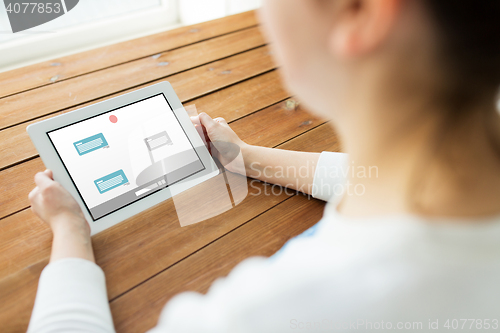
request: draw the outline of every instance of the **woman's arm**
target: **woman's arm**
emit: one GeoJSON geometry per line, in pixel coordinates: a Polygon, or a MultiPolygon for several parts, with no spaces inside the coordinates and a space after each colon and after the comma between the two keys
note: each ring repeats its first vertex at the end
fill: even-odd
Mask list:
{"type": "Polygon", "coordinates": [[[316,153],[300,152],[262,147],[256,146],[246,145],[242,147],[242,153],[245,163],[245,171],[247,176],[256,179],[300,191],[307,194],[312,194],[312,188],[316,167],[321,153],[316,153]]]}
{"type": "Polygon", "coordinates": [[[320,154],[275,149],[249,145],[242,141],[222,117],[213,119],[205,113],[201,113],[198,117],[192,117],[193,122],[199,133],[209,144],[213,144],[219,151],[214,154],[229,171],[237,173],[266,182],[283,186],[304,192],[308,194],[312,194],[312,188],[316,167],[320,154]],[[245,165],[234,165],[231,161],[235,154],[231,147],[236,147],[241,151],[245,165]]]}
{"type": "Polygon", "coordinates": [[[43,271],[39,281],[37,294],[28,330],[29,333],[72,332],[100,332],[107,333],[114,332],[113,324],[107,296],[105,279],[103,271],[95,264],[90,235],[90,229],[77,203],[63,187],[53,180],[51,171],[47,170],[36,175],[35,180],[37,186],[29,195],[33,212],[49,225],[53,233],[53,240],[52,251],[49,265],[43,271]]]}

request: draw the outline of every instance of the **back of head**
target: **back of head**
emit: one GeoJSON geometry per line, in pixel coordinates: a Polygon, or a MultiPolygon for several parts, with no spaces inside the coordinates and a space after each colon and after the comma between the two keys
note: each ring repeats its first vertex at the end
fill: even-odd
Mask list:
{"type": "Polygon", "coordinates": [[[438,36],[441,47],[441,64],[447,67],[450,83],[450,97],[458,103],[477,102],[477,100],[497,91],[500,85],[500,0],[423,0],[437,28],[438,36]]]}

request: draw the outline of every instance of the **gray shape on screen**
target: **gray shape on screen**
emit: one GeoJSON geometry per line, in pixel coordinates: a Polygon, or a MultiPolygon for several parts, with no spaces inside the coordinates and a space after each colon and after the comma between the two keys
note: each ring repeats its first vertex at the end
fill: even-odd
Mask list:
{"type": "Polygon", "coordinates": [[[144,139],[145,142],[150,152],[151,151],[152,151],[166,145],[172,145],[173,143],[166,131],[164,131],[150,137],[144,139]]]}

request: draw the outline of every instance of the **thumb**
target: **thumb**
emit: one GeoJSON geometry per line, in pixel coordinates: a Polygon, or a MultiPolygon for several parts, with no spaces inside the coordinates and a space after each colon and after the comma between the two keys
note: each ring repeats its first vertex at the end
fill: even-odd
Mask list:
{"type": "Polygon", "coordinates": [[[44,172],[49,178],[53,180],[54,179],[53,177],[53,173],[50,169],[46,169],[44,172]]]}
{"type": "Polygon", "coordinates": [[[202,124],[207,130],[212,128],[218,123],[215,121],[209,116],[205,113],[201,113],[199,116],[199,118],[202,124]]]}
{"type": "Polygon", "coordinates": [[[50,185],[53,181],[47,173],[48,172],[38,172],[35,176],[34,180],[35,180],[36,185],[40,188],[44,188],[50,185]]]}

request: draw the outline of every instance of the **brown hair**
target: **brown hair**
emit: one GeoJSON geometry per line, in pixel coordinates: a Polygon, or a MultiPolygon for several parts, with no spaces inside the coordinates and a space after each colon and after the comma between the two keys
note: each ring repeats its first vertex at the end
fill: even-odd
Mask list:
{"type": "Polygon", "coordinates": [[[452,81],[451,92],[454,98],[465,101],[466,98],[471,102],[497,92],[500,85],[500,0],[423,0],[427,7],[437,27],[438,39],[442,48],[442,62],[447,68],[452,81]]]}
{"type": "MultiPolygon", "coordinates": [[[[443,143],[452,136],[464,134],[455,131],[458,124],[467,124],[469,116],[474,116],[483,109],[481,115],[485,123],[486,134],[492,147],[497,153],[500,161],[500,133],[491,121],[491,112],[497,102],[500,85],[500,0],[415,0],[423,1],[435,26],[438,40],[439,64],[444,70],[446,85],[436,101],[445,107],[445,111],[442,130],[438,134],[420,164],[414,166],[417,176],[413,178],[408,199],[413,210],[422,213],[426,213],[426,207],[419,199],[428,184],[419,176],[423,170],[429,171],[430,165],[436,155],[446,155],[446,147],[443,143]]],[[[455,173],[459,166],[450,164],[450,173],[455,173]]]]}

